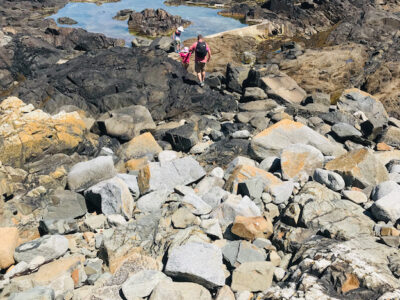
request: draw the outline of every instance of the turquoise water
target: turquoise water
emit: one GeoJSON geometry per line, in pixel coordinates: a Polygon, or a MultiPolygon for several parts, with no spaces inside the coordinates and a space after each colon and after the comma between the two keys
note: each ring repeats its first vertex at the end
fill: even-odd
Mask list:
{"type": "Polygon", "coordinates": [[[118,21],[111,18],[120,10],[129,8],[139,12],[147,8],[162,8],[174,15],[179,15],[183,18],[191,21],[192,23],[185,31],[182,36],[183,40],[196,36],[199,34],[208,35],[224,31],[247,26],[236,19],[229,18],[218,15],[219,10],[210,8],[193,6],[167,6],[162,2],[165,0],[122,0],[122,1],[97,5],[93,3],[75,2],[69,3],[49,18],[56,19],[60,17],[70,17],[79,23],[75,25],[59,25],[67,27],[79,27],[91,32],[102,33],[109,37],[126,39],[128,45],[134,37],[128,30],[127,21],[118,21]]]}

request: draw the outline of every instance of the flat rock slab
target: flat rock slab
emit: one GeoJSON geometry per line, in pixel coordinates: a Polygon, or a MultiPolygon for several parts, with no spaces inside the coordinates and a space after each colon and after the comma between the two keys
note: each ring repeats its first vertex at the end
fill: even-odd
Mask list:
{"type": "Polygon", "coordinates": [[[295,80],[283,73],[278,74],[272,74],[261,78],[261,83],[262,87],[271,98],[277,98],[286,102],[300,104],[305,98],[307,94],[301,87],[299,87],[295,80]]]}
{"type": "Polygon", "coordinates": [[[32,241],[22,244],[15,249],[14,258],[16,262],[24,261],[30,263],[34,258],[41,255],[44,259],[43,263],[48,262],[61,256],[68,250],[68,240],[64,236],[58,235],[47,235],[32,241]]]}
{"type": "Polygon", "coordinates": [[[51,200],[53,204],[48,207],[48,212],[44,219],[51,219],[55,220],[64,219],[73,219],[82,216],[86,214],[87,210],[85,199],[82,195],[75,192],[70,191],[66,190],[58,190],[51,196],[51,200]]]}
{"type": "Polygon", "coordinates": [[[72,167],[68,175],[68,185],[70,190],[75,191],[82,191],[96,184],[101,181],[114,177],[116,173],[113,160],[111,156],[101,156],[88,161],[78,163],[72,167]]]}
{"type": "Polygon", "coordinates": [[[55,296],[54,292],[51,288],[38,286],[20,293],[14,293],[10,295],[9,300],[54,300],[55,296]]]}
{"type": "Polygon", "coordinates": [[[198,283],[208,288],[214,288],[223,286],[225,283],[225,279],[222,261],[222,254],[220,249],[214,245],[205,243],[197,243],[191,242],[181,246],[177,246],[171,250],[165,269],[165,273],[175,278],[179,278],[198,283]]]}
{"type": "Polygon", "coordinates": [[[161,190],[173,191],[174,187],[181,185],[186,185],[197,181],[206,175],[205,171],[193,157],[188,156],[183,158],[177,159],[163,163],[150,163],[139,171],[138,182],[141,193],[143,194],[150,191],[161,190]]]}
{"type": "Polygon", "coordinates": [[[312,129],[298,122],[287,119],[283,119],[254,136],[250,144],[251,155],[256,159],[261,160],[271,156],[277,156],[285,148],[293,144],[304,144],[313,146],[322,152],[325,156],[338,156],[347,153],[340,144],[331,141],[312,129]]]}
{"type": "Polygon", "coordinates": [[[372,206],[371,209],[373,216],[379,221],[390,222],[395,223],[400,217],[400,200],[399,202],[400,191],[399,189],[395,189],[375,202],[372,206]]]}

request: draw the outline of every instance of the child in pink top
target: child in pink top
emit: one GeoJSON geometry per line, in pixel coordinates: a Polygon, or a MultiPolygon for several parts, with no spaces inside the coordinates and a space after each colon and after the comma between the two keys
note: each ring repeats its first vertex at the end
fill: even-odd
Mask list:
{"type": "Polygon", "coordinates": [[[190,57],[192,53],[190,52],[188,47],[184,47],[184,48],[180,53],[180,54],[182,61],[183,67],[187,70],[189,66],[190,61],[190,57]]]}

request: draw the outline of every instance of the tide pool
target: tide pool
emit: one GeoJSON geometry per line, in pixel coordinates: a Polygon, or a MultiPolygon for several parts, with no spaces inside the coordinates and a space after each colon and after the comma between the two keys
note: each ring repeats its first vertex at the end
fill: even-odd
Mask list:
{"type": "Polygon", "coordinates": [[[139,12],[147,8],[161,8],[174,15],[178,15],[185,19],[190,20],[193,24],[186,28],[182,36],[183,40],[202,34],[204,36],[220,32],[247,26],[238,20],[218,15],[219,9],[195,6],[168,6],[163,3],[164,0],[123,0],[118,2],[106,3],[99,5],[93,3],[79,2],[71,2],[50,17],[56,20],[60,17],[69,17],[77,21],[79,24],[71,25],[58,25],[68,27],[79,27],[85,29],[90,32],[102,33],[109,37],[124,39],[129,47],[134,35],[130,34],[128,28],[127,20],[123,21],[114,20],[113,18],[121,9],[132,9],[139,12]]]}

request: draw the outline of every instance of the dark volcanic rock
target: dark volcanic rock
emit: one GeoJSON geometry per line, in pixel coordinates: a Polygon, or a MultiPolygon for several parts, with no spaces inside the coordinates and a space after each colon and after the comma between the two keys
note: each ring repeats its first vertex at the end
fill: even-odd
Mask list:
{"type": "Polygon", "coordinates": [[[113,18],[114,19],[124,21],[122,20],[127,20],[129,18],[130,14],[134,13],[134,11],[130,9],[123,9],[119,11],[113,18]]]}
{"type": "Polygon", "coordinates": [[[150,51],[145,49],[111,48],[112,49],[94,51],[80,56],[64,64],[54,66],[40,72],[32,79],[24,81],[19,87],[15,89],[14,93],[26,101],[52,112],[62,105],[74,105],[82,109],[97,113],[132,105],[143,105],[148,108],[154,120],[159,120],[178,116],[187,112],[196,113],[211,113],[215,111],[232,111],[236,109],[236,101],[230,96],[223,95],[208,88],[201,89],[194,80],[184,79],[186,74],[180,63],[167,57],[166,53],[160,50],[150,51]]]}
{"type": "Polygon", "coordinates": [[[61,17],[57,19],[57,21],[59,24],[68,25],[74,25],[78,23],[78,22],[71,18],[67,17],[61,17]]]}
{"type": "Polygon", "coordinates": [[[129,16],[128,25],[130,29],[142,35],[156,37],[154,36],[165,35],[172,33],[177,27],[182,26],[188,26],[191,22],[181,18],[180,16],[174,16],[162,9],[146,9],[141,12],[137,12],[133,13],[129,16]]]}

